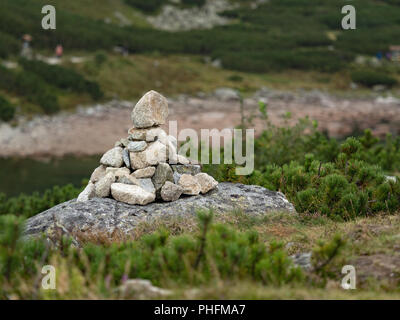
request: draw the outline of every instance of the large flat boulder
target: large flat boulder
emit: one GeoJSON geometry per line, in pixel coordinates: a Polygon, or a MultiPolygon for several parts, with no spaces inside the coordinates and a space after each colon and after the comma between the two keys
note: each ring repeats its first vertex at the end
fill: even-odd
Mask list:
{"type": "Polygon", "coordinates": [[[174,216],[195,215],[198,209],[213,209],[215,214],[241,210],[244,214],[253,215],[262,215],[277,211],[283,211],[294,215],[295,209],[282,193],[271,191],[259,186],[225,183],[220,183],[217,189],[203,195],[182,197],[175,202],[155,202],[144,206],[127,204],[108,198],[94,198],[84,202],[77,202],[76,199],[60,204],[29,219],[26,225],[25,236],[35,236],[49,231],[55,224],[68,232],[85,232],[91,230],[110,233],[116,229],[125,233],[134,233],[137,225],[143,221],[149,222],[161,216],[174,216]]]}

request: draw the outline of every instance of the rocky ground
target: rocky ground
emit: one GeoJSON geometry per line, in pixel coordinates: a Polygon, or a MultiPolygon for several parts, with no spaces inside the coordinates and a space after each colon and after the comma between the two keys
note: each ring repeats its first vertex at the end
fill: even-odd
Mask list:
{"type": "MultiPolygon", "coordinates": [[[[77,155],[94,155],[101,154],[113,146],[115,141],[126,135],[131,125],[130,114],[135,102],[117,101],[111,101],[105,104],[87,107],[78,107],[75,113],[63,113],[52,117],[44,116],[38,116],[32,119],[19,119],[19,126],[13,126],[9,124],[0,124],[0,157],[42,157],[64,156],[68,154],[77,155]]],[[[244,101],[245,110],[247,115],[258,112],[258,101],[262,100],[268,103],[268,112],[273,123],[281,125],[284,121],[283,116],[289,111],[293,116],[289,123],[293,123],[299,118],[308,116],[312,119],[318,120],[320,129],[326,131],[332,136],[343,137],[370,127],[376,135],[383,136],[389,132],[398,134],[400,119],[400,100],[391,97],[365,98],[340,98],[317,91],[305,92],[285,92],[269,90],[265,88],[258,91],[244,101]]],[[[212,94],[201,94],[197,96],[187,96],[183,95],[169,99],[170,120],[178,120],[178,131],[188,127],[196,130],[218,128],[216,129],[231,128],[241,123],[240,104],[231,89],[221,89],[212,94]]],[[[264,126],[260,120],[254,119],[254,126],[259,134],[264,126]]],[[[163,126],[167,131],[169,127],[163,126]]]]}
{"type": "Polygon", "coordinates": [[[166,217],[176,217],[195,216],[198,209],[206,210],[213,209],[217,214],[237,210],[251,216],[258,216],[274,212],[285,212],[289,214],[295,214],[295,209],[282,193],[271,191],[259,186],[248,186],[240,184],[221,183],[217,189],[205,194],[191,197],[187,196],[173,202],[155,202],[145,206],[131,205],[108,198],[94,198],[86,202],[69,201],[54,207],[29,219],[25,231],[25,236],[37,236],[44,232],[51,236],[53,232],[60,231],[67,234],[84,236],[90,234],[104,234],[111,235],[116,232],[126,236],[135,236],[136,228],[141,222],[149,222],[161,216],[166,217]]]}

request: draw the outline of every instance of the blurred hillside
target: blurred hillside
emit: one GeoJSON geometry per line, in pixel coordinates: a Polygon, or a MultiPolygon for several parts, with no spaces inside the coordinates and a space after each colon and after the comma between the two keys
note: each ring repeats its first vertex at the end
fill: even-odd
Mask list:
{"type": "Polygon", "coordinates": [[[347,89],[353,83],[369,88],[379,85],[396,88],[400,70],[397,64],[373,59],[378,54],[388,52],[390,46],[398,44],[400,29],[400,0],[357,0],[350,2],[357,8],[357,30],[345,31],[341,29],[341,7],[347,3],[340,0],[235,0],[227,1],[183,0],[179,1],[163,0],[140,1],[136,0],[86,0],[80,1],[2,0],[0,6],[0,57],[4,63],[0,70],[0,94],[6,102],[0,101],[0,112],[3,120],[9,120],[12,107],[18,104],[20,113],[55,113],[61,109],[72,108],[79,104],[112,97],[130,99],[138,96],[150,88],[155,88],[167,94],[188,93],[213,89],[218,86],[236,87],[245,92],[263,85],[273,85],[276,79],[291,86],[294,72],[302,72],[303,87],[321,87],[338,90],[347,89]],[[41,28],[41,7],[46,4],[53,4],[57,10],[57,30],[47,32],[41,28]],[[19,59],[23,34],[30,34],[33,38],[31,46],[37,60],[29,61],[19,59]],[[61,61],[53,60],[54,48],[61,43],[65,54],[61,61]],[[191,25],[185,22],[191,13],[197,24],[191,25]],[[173,25],[168,16],[181,21],[173,25]],[[171,30],[185,30],[172,32],[155,28],[171,30]]]}

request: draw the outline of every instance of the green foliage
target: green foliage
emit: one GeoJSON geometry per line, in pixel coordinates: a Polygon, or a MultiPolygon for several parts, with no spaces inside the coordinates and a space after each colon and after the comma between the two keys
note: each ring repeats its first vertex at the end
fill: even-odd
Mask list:
{"type": "Polygon", "coordinates": [[[357,138],[351,137],[341,143],[333,138],[329,138],[317,130],[317,123],[303,118],[294,126],[277,127],[269,123],[266,104],[260,103],[259,110],[262,118],[266,123],[266,128],[255,142],[255,171],[249,176],[237,176],[235,172],[236,165],[205,165],[203,169],[220,181],[238,182],[263,186],[271,190],[278,190],[284,193],[295,206],[298,212],[323,214],[334,219],[351,219],[355,217],[375,214],[380,212],[395,213],[400,207],[400,179],[393,181],[385,178],[385,172],[400,172],[400,137],[394,138],[389,134],[383,142],[372,135],[370,130],[366,130],[363,136],[357,138]]]}
{"type": "Polygon", "coordinates": [[[0,215],[13,214],[19,216],[29,217],[48,209],[60,203],[76,198],[82,190],[82,188],[76,188],[72,185],[67,185],[63,187],[56,186],[51,189],[47,190],[42,194],[36,192],[31,195],[22,194],[17,197],[12,197],[7,199],[5,195],[0,193],[0,215]]]}
{"type": "Polygon", "coordinates": [[[206,0],[182,0],[181,3],[185,6],[196,6],[200,7],[203,6],[206,2],[206,0]]]}
{"type": "Polygon", "coordinates": [[[163,5],[168,3],[170,1],[166,0],[148,0],[144,1],[138,0],[125,0],[125,2],[129,5],[138,9],[144,12],[145,13],[153,13],[160,9],[163,5]]]}
{"type": "Polygon", "coordinates": [[[1,96],[0,97],[0,120],[7,121],[9,121],[13,119],[15,112],[15,107],[7,100],[1,96]]]}
{"type": "MultiPolygon", "coordinates": [[[[101,49],[108,50],[117,45],[122,45],[134,53],[143,53],[158,52],[163,54],[180,53],[212,56],[221,60],[224,67],[230,69],[251,72],[260,72],[279,71],[289,69],[314,70],[325,72],[333,72],[343,69],[351,63],[357,54],[375,54],[379,51],[386,51],[391,44],[396,43],[400,29],[398,25],[400,6],[388,2],[383,5],[372,0],[356,0],[354,5],[358,7],[357,30],[350,32],[340,32],[335,42],[326,35],[332,31],[341,31],[341,13],[342,1],[338,0],[327,1],[315,0],[306,1],[272,0],[253,11],[248,4],[222,14],[235,19],[237,23],[208,30],[195,30],[172,33],[151,29],[141,29],[134,27],[120,27],[64,11],[57,11],[58,26],[55,37],[52,33],[43,33],[37,22],[42,18],[40,12],[45,1],[3,0],[0,16],[0,41],[10,45],[0,46],[0,55],[16,54],[20,36],[29,30],[33,36],[35,48],[53,49],[58,43],[62,43],[65,48],[92,51],[101,49]]],[[[147,13],[155,13],[167,0],[124,0],[129,4],[147,13]]],[[[182,5],[201,5],[203,0],[186,0],[182,5]]]]}
{"type": "MultiPolygon", "coordinates": [[[[204,284],[209,284],[217,280],[249,280],[276,287],[287,285],[293,286],[308,282],[312,274],[306,274],[298,267],[294,266],[282,244],[275,242],[265,243],[255,231],[240,232],[226,225],[211,223],[212,213],[202,213],[199,217],[199,234],[186,234],[171,236],[168,231],[161,229],[154,233],[143,236],[138,240],[104,246],[100,246],[89,243],[78,249],[70,245],[70,239],[60,238],[57,246],[48,246],[44,240],[19,241],[24,221],[12,215],[0,215],[0,283],[0,298],[12,293],[21,298],[41,298],[44,293],[34,284],[28,286],[29,290],[19,290],[22,281],[29,284],[34,282],[43,265],[50,264],[57,268],[58,286],[74,288],[75,299],[87,288],[104,297],[111,294],[124,280],[137,278],[150,279],[154,284],[163,286],[176,285],[191,287],[204,284]],[[70,281],[62,284],[58,281],[70,281]]],[[[316,267],[321,266],[326,270],[337,255],[343,243],[340,238],[334,238],[334,244],[341,242],[340,246],[328,245],[316,249],[316,267]]],[[[62,288],[59,294],[56,289],[50,293],[52,298],[60,298],[63,292],[62,288]]]]}
{"type": "Polygon", "coordinates": [[[30,72],[12,72],[0,66],[0,88],[4,89],[15,94],[22,96],[28,101],[41,106],[44,112],[49,114],[58,112],[59,108],[58,99],[49,85],[36,75],[30,72]]]}
{"type": "MultiPolygon", "coordinates": [[[[49,84],[50,84],[64,90],[68,90],[80,93],[84,93],[85,92],[90,94],[92,98],[97,100],[103,96],[103,94],[98,84],[87,80],[81,75],[73,70],[60,66],[49,65],[41,61],[36,60],[32,60],[20,59],[20,63],[26,71],[33,73],[41,78],[49,84]]],[[[103,58],[97,58],[97,60],[103,58]]]]}
{"type": "Polygon", "coordinates": [[[336,235],[330,242],[319,241],[317,246],[313,250],[312,258],[314,267],[314,272],[319,275],[324,279],[331,277],[335,277],[337,273],[336,269],[336,274],[330,270],[332,265],[332,261],[339,256],[340,251],[344,248],[346,243],[340,235],[336,235]]]}
{"type": "Polygon", "coordinates": [[[353,82],[363,85],[367,87],[372,87],[376,85],[384,85],[390,87],[391,87],[397,84],[397,80],[391,76],[387,74],[384,73],[371,70],[358,70],[360,71],[356,71],[352,72],[351,77],[353,82]]]}

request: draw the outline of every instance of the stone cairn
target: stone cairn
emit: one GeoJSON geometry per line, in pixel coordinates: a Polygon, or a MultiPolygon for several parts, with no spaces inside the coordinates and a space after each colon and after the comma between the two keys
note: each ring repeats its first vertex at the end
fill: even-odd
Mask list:
{"type": "Polygon", "coordinates": [[[201,173],[201,166],[177,153],[177,141],[173,136],[169,136],[159,125],[165,124],[168,114],[168,103],[166,98],[154,91],[150,91],[143,96],[132,110],[131,117],[134,126],[128,132],[129,136],[116,142],[115,146],[104,154],[100,161],[100,166],[95,169],[86,188],[78,197],[77,202],[87,201],[95,197],[105,198],[110,196],[118,201],[134,205],[145,205],[153,202],[157,199],[165,201],[176,201],[183,195],[193,196],[206,193],[217,187],[218,183],[214,178],[205,173],[201,173]]]}

